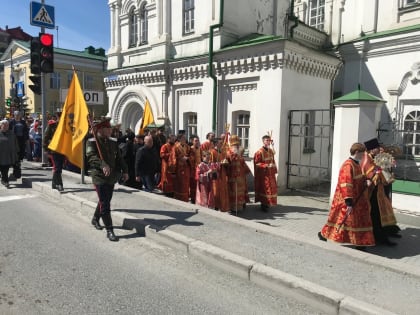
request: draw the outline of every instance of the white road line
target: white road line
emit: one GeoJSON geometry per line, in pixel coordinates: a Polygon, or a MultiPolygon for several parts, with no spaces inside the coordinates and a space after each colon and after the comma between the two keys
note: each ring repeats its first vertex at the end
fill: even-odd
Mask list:
{"type": "Polygon", "coordinates": [[[9,201],[23,199],[36,197],[36,195],[27,194],[25,195],[20,195],[4,196],[0,196],[0,202],[4,202],[9,201]]]}

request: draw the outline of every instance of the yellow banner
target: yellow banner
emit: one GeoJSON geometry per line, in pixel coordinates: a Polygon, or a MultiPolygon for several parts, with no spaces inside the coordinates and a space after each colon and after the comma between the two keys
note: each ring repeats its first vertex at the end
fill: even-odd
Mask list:
{"type": "Polygon", "coordinates": [[[80,168],[83,166],[83,140],[89,129],[88,118],[88,109],[84,97],[76,72],[74,71],[72,80],[68,92],[61,116],[56,130],[52,139],[48,147],[51,150],[65,155],[70,162],[80,168]]]}
{"type": "Polygon", "coordinates": [[[150,124],[154,123],[154,119],[152,110],[148,99],[146,99],[146,101],[143,114],[142,119],[141,125],[139,130],[139,134],[142,135],[144,134],[144,129],[150,124]]]}

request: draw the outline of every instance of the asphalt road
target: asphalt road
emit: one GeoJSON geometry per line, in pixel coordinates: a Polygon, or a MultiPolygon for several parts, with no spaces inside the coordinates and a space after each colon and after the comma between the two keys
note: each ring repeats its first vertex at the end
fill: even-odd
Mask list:
{"type": "Polygon", "coordinates": [[[120,242],[115,243],[107,241],[104,231],[97,231],[90,226],[88,219],[54,200],[47,200],[31,189],[12,185],[13,189],[0,188],[0,314],[319,314],[309,307],[294,300],[283,297],[200,262],[169,248],[138,236],[135,231],[116,229],[117,234],[121,236],[120,242]]]}

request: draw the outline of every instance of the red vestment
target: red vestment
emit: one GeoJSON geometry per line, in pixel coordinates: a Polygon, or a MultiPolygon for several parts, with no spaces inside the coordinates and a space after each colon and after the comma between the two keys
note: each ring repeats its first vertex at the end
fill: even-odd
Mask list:
{"type": "Polygon", "coordinates": [[[216,169],[216,164],[212,163],[201,162],[196,168],[195,177],[197,182],[196,189],[196,196],[195,203],[208,208],[214,208],[215,205],[214,200],[214,196],[212,186],[212,178],[214,177],[211,175],[216,173],[211,172],[216,169]]]}
{"type": "Polygon", "coordinates": [[[277,170],[274,159],[274,153],[272,149],[270,148],[261,147],[254,155],[254,175],[255,197],[255,202],[261,202],[261,204],[269,206],[277,205],[277,189],[276,176],[277,170]]]}
{"type": "Polygon", "coordinates": [[[174,194],[174,198],[183,201],[188,202],[189,200],[190,174],[191,170],[189,162],[189,148],[187,144],[183,144],[180,142],[176,142],[171,152],[170,159],[170,164],[175,166],[174,194]]]}
{"type": "Polygon", "coordinates": [[[226,158],[229,164],[227,166],[228,187],[229,201],[230,211],[237,211],[242,210],[247,202],[250,202],[247,187],[247,183],[246,178],[247,174],[251,172],[244,159],[242,155],[234,152],[233,148],[229,148],[226,158]]]}
{"type": "Polygon", "coordinates": [[[197,166],[201,163],[201,158],[202,152],[199,146],[198,148],[197,148],[193,146],[190,147],[190,152],[189,157],[191,169],[190,174],[190,199],[192,203],[195,203],[196,197],[197,180],[196,179],[196,170],[197,166]]]}
{"type": "Polygon", "coordinates": [[[174,172],[170,170],[169,165],[169,160],[173,145],[169,143],[163,144],[160,150],[161,166],[161,179],[159,185],[158,183],[158,188],[164,192],[165,193],[173,193],[173,188],[174,176],[175,178],[174,172]]]}
{"type": "Polygon", "coordinates": [[[372,200],[372,194],[376,192],[377,205],[372,205],[372,207],[378,208],[382,227],[391,226],[395,226],[397,222],[393,209],[391,201],[385,194],[385,187],[388,183],[385,178],[380,169],[376,165],[372,156],[366,152],[362,164],[362,170],[365,175],[368,179],[372,180],[373,185],[369,188],[369,199],[372,200]]]}
{"type": "Polygon", "coordinates": [[[375,242],[370,214],[370,206],[368,198],[368,192],[366,188],[366,179],[363,175],[360,165],[352,159],[347,159],[340,168],[338,180],[327,222],[324,226],[321,231],[322,236],[333,241],[343,243],[348,243],[359,246],[374,246],[375,242]],[[353,208],[341,228],[340,225],[344,220],[346,214],[347,206],[345,202],[346,198],[351,198],[353,202],[352,206],[353,208]]]}

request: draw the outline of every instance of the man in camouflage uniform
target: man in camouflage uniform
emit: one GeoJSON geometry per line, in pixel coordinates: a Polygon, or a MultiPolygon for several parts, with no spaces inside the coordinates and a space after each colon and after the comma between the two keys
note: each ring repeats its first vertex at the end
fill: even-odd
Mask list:
{"type": "Polygon", "coordinates": [[[111,213],[111,201],[115,184],[121,177],[121,171],[125,182],[128,178],[128,168],[120,152],[116,139],[110,138],[112,130],[109,118],[104,118],[93,123],[93,130],[95,137],[90,138],[86,144],[86,154],[90,175],[99,199],[94,215],[91,222],[99,231],[103,227],[98,223],[101,217],[107,232],[107,236],[110,241],[118,241],[118,237],[114,234],[111,213]]]}

